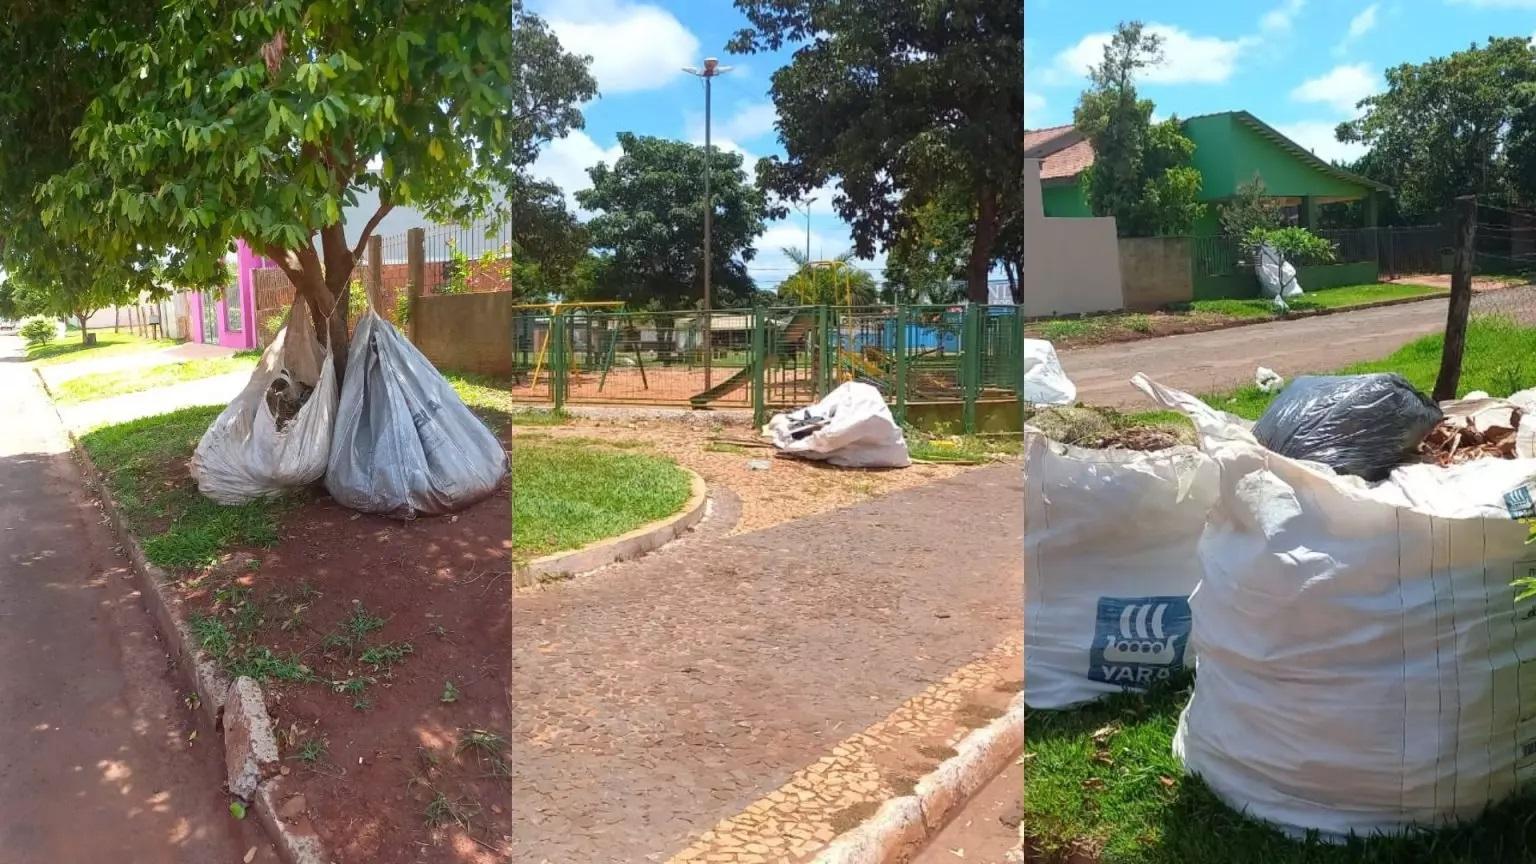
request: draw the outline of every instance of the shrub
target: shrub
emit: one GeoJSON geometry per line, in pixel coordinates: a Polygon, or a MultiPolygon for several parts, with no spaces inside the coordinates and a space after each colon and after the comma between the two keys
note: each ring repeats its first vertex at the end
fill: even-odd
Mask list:
{"type": "Polygon", "coordinates": [[[53,341],[57,336],[57,326],[52,320],[42,317],[33,317],[25,321],[18,330],[19,335],[23,338],[29,347],[43,345],[53,341]]]}
{"type": "Polygon", "coordinates": [[[394,309],[394,322],[398,325],[405,325],[409,323],[411,306],[409,293],[402,293],[396,298],[394,309]]]}
{"type": "Polygon", "coordinates": [[[1336,246],[1333,242],[1317,236],[1307,229],[1298,227],[1272,228],[1255,227],[1249,230],[1243,239],[1243,247],[1250,252],[1255,252],[1262,246],[1267,244],[1275,248],[1294,266],[1303,266],[1333,263],[1336,259],[1336,246]]]}

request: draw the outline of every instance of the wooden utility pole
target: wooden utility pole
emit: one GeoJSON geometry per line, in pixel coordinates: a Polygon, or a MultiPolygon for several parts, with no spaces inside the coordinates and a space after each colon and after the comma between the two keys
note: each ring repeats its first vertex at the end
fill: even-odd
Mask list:
{"type": "Polygon", "coordinates": [[[1475,238],[1477,215],[1476,196],[1461,196],[1456,199],[1456,240],[1451,278],[1451,288],[1441,363],[1433,394],[1434,401],[1441,402],[1456,398],[1462,366],[1472,293],[1472,276],[1475,263],[1475,238]]]}

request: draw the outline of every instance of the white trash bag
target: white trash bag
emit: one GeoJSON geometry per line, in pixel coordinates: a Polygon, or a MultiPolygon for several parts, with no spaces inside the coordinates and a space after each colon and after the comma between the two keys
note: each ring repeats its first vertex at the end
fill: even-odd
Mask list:
{"type": "Polygon", "coordinates": [[[1449,467],[1409,463],[1376,484],[1271,453],[1248,432],[1188,395],[1137,377],[1136,384],[1166,406],[1182,410],[1195,421],[1205,451],[1221,468],[1220,495],[1198,548],[1203,580],[1191,598],[1199,665],[1193,695],[1180,720],[1173,750],[1226,804],[1295,834],[1312,830],[1333,841],[1473,818],[1536,776],[1536,601],[1515,602],[1511,579],[1536,572],[1536,548],[1527,544],[1531,496],[1536,459],[1483,459],[1449,467]]]}
{"type": "Polygon", "coordinates": [[[895,422],[879,390],[866,382],[850,381],[839,386],[818,402],[792,412],[774,415],[767,427],[776,448],[780,451],[842,467],[869,468],[894,468],[910,466],[910,456],[901,428],[895,422]]]}
{"type": "Polygon", "coordinates": [[[1285,301],[1294,299],[1303,295],[1303,291],[1297,280],[1296,270],[1289,262],[1284,260],[1279,250],[1269,244],[1263,244],[1255,254],[1255,270],[1260,283],[1263,296],[1276,301],[1276,306],[1282,310],[1287,308],[1285,301]]]}
{"type": "Polygon", "coordinates": [[[1078,395],[1075,386],[1067,377],[1052,343],[1046,340],[1026,338],[1024,342],[1024,402],[1037,405],[1073,405],[1078,395]]]}
{"type": "Polygon", "coordinates": [[[306,302],[298,297],[289,313],[288,320],[264,352],[248,383],[205,432],[194,453],[189,469],[203,495],[221,504],[236,505],[313,483],[325,475],[338,396],[331,351],[318,340],[306,302]]]}
{"type": "Polygon", "coordinates": [[[408,340],[370,308],[360,319],[350,346],[325,484],[333,499],[354,510],[407,518],[422,514],[441,514],[461,509],[494,493],[507,471],[507,455],[497,437],[465,406],[449,383],[408,340]]]}
{"type": "Polygon", "coordinates": [[[1194,665],[1189,597],[1201,577],[1195,550],[1207,516],[1218,495],[1216,464],[1194,447],[1182,446],[1150,452],[1087,449],[1061,444],[1026,426],[1025,439],[1026,705],[1037,710],[1068,708],[1125,690],[1141,690],[1194,665]]]}

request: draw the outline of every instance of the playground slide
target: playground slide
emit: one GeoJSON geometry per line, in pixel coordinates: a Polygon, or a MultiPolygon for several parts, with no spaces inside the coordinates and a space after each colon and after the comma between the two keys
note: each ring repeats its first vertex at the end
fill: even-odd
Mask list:
{"type": "Polygon", "coordinates": [[[750,382],[756,363],[749,363],[733,375],[710,388],[689,398],[690,404],[695,408],[707,407],[709,403],[720,399],[750,382]]]}
{"type": "MultiPolygon", "coordinates": [[[[707,407],[709,403],[720,399],[750,382],[758,360],[752,360],[738,372],[710,388],[691,397],[690,403],[695,409],[707,407]]],[[[807,313],[802,313],[795,316],[785,327],[782,333],[770,333],[769,356],[774,356],[776,346],[783,344],[793,344],[803,339],[815,325],[815,315],[807,313]]]]}

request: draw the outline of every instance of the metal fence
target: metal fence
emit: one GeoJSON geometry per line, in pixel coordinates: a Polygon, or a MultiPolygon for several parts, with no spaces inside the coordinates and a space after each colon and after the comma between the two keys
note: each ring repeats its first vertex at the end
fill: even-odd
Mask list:
{"type": "MultiPolygon", "coordinates": [[[[1346,229],[1319,229],[1312,232],[1334,244],[1336,264],[1376,262],[1382,275],[1390,279],[1405,274],[1443,272],[1443,254],[1450,241],[1448,231],[1441,225],[1423,225],[1346,229]]],[[[1224,277],[1252,271],[1251,255],[1244,251],[1239,238],[1224,236],[1200,236],[1190,238],[1194,277],[1224,277]]]]}
{"type": "MultiPolygon", "coordinates": [[[[503,217],[497,216],[461,225],[435,225],[371,239],[364,256],[357,261],[350,278],[353,288],[350,299],[349,320],[354,326],[367,304],[362,287],[368,286],[378,304],[377,313],[396,324],[404,324],[410,317],[409,306],[413,283],[417,296],[508,291],[514,290],[511,262],[512,242],[510,222],[503,217]]],[[[294,301],[295,289],[284,272],[273,264],[253,270],[259,345],[269,344],[294,301]]]]}
{"type": "Polygon", "coordinates": [[[567,404],[618,404],[751,409],[758,425],[774,410],[809,404],[848,380],[860,380],[879,388],[900,421],[914,405],[953,404],[961,406],[961,423],[967,431],[975,430],[977,406],[990,402],[1019,402],[1022,377],[1022,318],[1016,306],[819,306],[758,307],[716,311],[638,312],[588,308],[526,307],[513,318],[513,401],[561,407],[567,404]]]}

